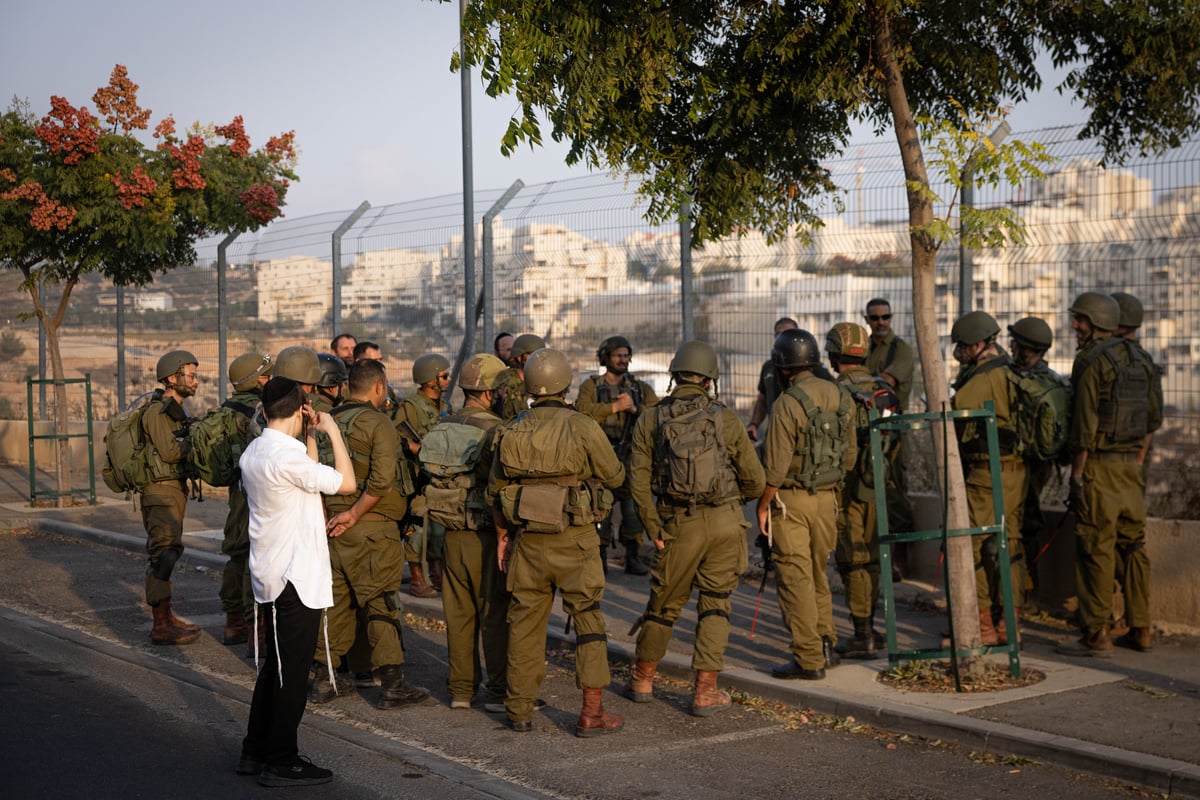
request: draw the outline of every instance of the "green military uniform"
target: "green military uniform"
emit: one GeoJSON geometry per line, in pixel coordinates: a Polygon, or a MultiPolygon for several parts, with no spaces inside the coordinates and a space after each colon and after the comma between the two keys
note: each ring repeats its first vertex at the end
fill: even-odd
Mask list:
{"type": "Polygon", "coordinates": [[[847,432],[843,468],[834,481],[806,489],[798,478],[809,468],[807,450],[811,447],[806,431],[810,417],[790,387],[774,404],[765,450],[766,485],[780,487],[776,496],[783,508],[771,507],[772,552],[777,568],[777,590],[782,614],[791,635],[790,649],[795,663],[806,670],[823,670],[826,663],[823,641],[837,642],[832,613],[832,600],[824,567],[836,543],[837,494],[838,480],[853,467],[858,451],[853,434],[853,401],[835,384],[804,371],[792,381],[792,387],[799,387],[811,400],[815,408],[830,413],[845,413],[844,426],[847,432]]]}
{"type": "MultiPolygon", "coordinates": [[[[249,536],[249,508],[245,492],[239,480],[229,487],[228,512],[224,526],[221,552],[229,559],[223,571],[219,594],[224,612],[249,614],[253,613],[255,606],[249,568],[250,541],[249,536]]],[[[235,408],[238,429],[242,436],[242,451],[253,437],[252,431],[253,425],[251,417],[235,408]]],[[[258,408],[261,402],[259,394],[252,392],[242,392],[235,395],[227,402],[253,410],[258,408]]]]}
{"type": "Polygon", "coordinates": [[[520,526],[508,567],[508,588],[512,596],[508,612],[509,633],[508,676],[506,706],[510,723],[529,722],[545,670],[546,631],[556,589],[561,596],[564,610],[571,615],[576,633],[576,683],[582,690],[601,689],[610,683],[604,617],[599,608],[605,584],[589,494],[583,486],[595,480],[612,490],[622,484],[626,474],[598,424],[589,417],[572,411],[557,397],[538,400],[530,411],[497,428],[496,451],[488,488],[489,501],[502,507],[518,492],[539,484],[568,485],[573,503],[568,525],[558,534],[533,533],[520,526]],[[536,429],[563,432],[562,438],[549,443],[550,447],[520,455],[548,463],[548,470],[568,468],[573,472],[543,479],[514,477],[526,468],[505,458],[503,438],[524,421],[536,429]]]}
{"type": "MultiPolygon", "coordinates": [[[[625,373],[617,384],[611,384],[601,375],[593,376],[581,383],[575,404],[576,410],[590,416],[598,422],[623,464],[627,468],[634,422],[639,418],[641,410],[652,406],[658,402],[658,397],[650,385],[625,373]],[[612,404],[620,394],[631,394],[639,413],[626,412],[612,413],[612,404]]],[[[638,510],[631,496],[627,471],[627,481],[615,494],[620,506],[621,516],[619,539],[623,546],[637,548],[641,543],[641,535],[644,529],[639,519],[638,510]]],[[[602,543],[606,546],[612,541],[612,516],[611,511],[600,524],[599,531],[602,543]]]]}
{"type": "Polygon", "coordinates": [[[147,464],[150,481],[142,491],[142,517],[147,536],[147,552],[149,560],[146,572],[145,593],[147,604],[154,606],[172,597],[171,575],[176,562],[183,552],[183,524],[187,499],[186,487],[187,465],[186,415],[179,404],[173,400],[164,401],[162,391],[157,389],[143,414],[141,422],[147,445],[147,464]],[[171,415],[184,418],[174,420],[171,415]]]}
{"type": "MultiPolygon", "coordinates": [[[[1026,562],[1024,590],[1027,601],[1028,594],[1036,585],[1036,573],[1035,564],[1038,555],[1039,535],[1046,526],[1045,518],[1042,508],[1041,497],[1043,488],[1052,485],[1061,486],[1062,480],[1059,466],[1053,461],[1038,460],[1027,454],[1025,460],[1027,474],[1026,487],[1021,513],[1020,530],[1026,562]]],[[[1058,381],[1065,380],[1051,369],[1044,360],[1040,360],[1026,371],[1030,373],[1043,373],[1058,381]]]]}
{"type": "MultiPolygon", "coordinates": [[[[1024,461],[1014,453],[1017,437],[1016,426],[1010,401],[1010,380],[1011,362],[1006,355],[984,355],[973,365],[963,370],[956,382],[952,405],[955,410],[982,409],[987,400],[993,403],[999,436],[1001,481],[1005,529],[1011,567],[1011,578],[1015,607],[1021,608],[1025,583],[1025,555],[1020,533],[1022,512],[1027,482],[1027,473],[1024,461]]],[[[982,422],[967,421],[959,424],[960,455],[963,461],[970,523],[973,528],[995,525],[992,490],[985,426],[982,422]]],[[[991,608],[993,596],[1000,597],[994,561],[984,558],[983,548],[989,536],[972,536],[978,604],[981,614],[991,608]]]]}
{"type": "MultiPolygon", "coordinates": [[[[698,671],[721,671],[730,628],[730,597],[747,565],[747,524],[741,502],[759,497],[764,489],[764,472],[744,429],[734,413],[714,401],[706,401],[720,410],[721,429],[727,457],[725,485],[730,493],[719,501],[691,507],[669,499],[659,488],[657,505],[654,497],[664,464],[656,461],[662,434],[660,415],[653,409],[640,416],[633,432],[630,487],[649,538],[664,541],[652,573],[650,595],[637,640],[636,660],[657,662],[666,654],[673,626],[695,587],[699,591],[697,627],[692,665],[698,671]]],[[[705,390],[697,384],[681,384],[658,406],[665,411],[677,403],[694,403],[708,400],[705,390]]]]}
{"type": "MultiPolygon", "coordinates": [[[[400,467],[411,469],[416,473],[419,467],[409,445],[412,439],[401,423],[405,421],[416,431],[419,436],[423,436],[436,425],[440,417],[450,412],[451,408],[443,397],[435,401],[418,392],[414,392],[402,400],[399,412],[395,418],[395,424],[400,440],[399,457],[404,460],[400,467]]],[[[415,529],[404,540],[404,556],[407,563],[420,566],[422,560],[422,550],[426,559],[441,556],[445,529],[435,523],[425,522],[423,526],[415,529]]]]}
{"type": "MultiPolygon", "coordinates": [[[[874,615],[879,596],[880,562],[873,469],[866,433],[867,410],[856,403],[856,442],[860,452],[854,467],[848,474],[842,493],[841,509],[838,516],[835,560],[845,588],[848,609],[852,618],[869,619],[874,615]]],[[[890,389],[890,385],[874,375],[865,366],[854,364],[843,367],[837,382],[851,392],[871,394],[880,389],[890,389]]],[[[885,475],[890,474],[890,461],[885,468],[885,475]]]]}
{"type": "Polygon", "coordinates": [[[448,684],[452,700],[470,701],[481,681],[480,641],[482,645],[483,662],[487,670],[486,703],[503,704],[506,694],[508,634],[507,615],[509,600],[505,577],[498,568],[496,532],[486,497],[494,451],[495,427],[501,420],[489,410],[466,405],[459,413],[443,417],[441,422],[477,425],[485,430],[464,509],[470,508],[470,524],[464,513],[461,527],[446,526],[444,549],[443,606],[447,632],[449,675],[448,684]]]}
{"type": "Polygon", "coordinates": [[[333,576],[333,607],[328,610],[328,645],[332,664],[326,663],[326,650],[318,646],[315,660],[335,669],[356,639],[356,607],[364,609],[367,616],[367,633],[373,669],[404,664],[404,654],[400,634],[400,619],[393,595],[400,585],[403,567],[402,550],[397,522],[407,512],[407,498],[400,492],[396,473],[399,438],[390,420],[367,402],[352,401],[337,407],[334,417],[349,426],[344,436],[353,464],[358,487],[354,494],[326,496],[326,508],[330,517],[350,509],[363,493],[379,498],[378,502],[355,523],[340,535],[328,539],[333,576]]]}
{"type": "MultiPolygon", "coordinates": [[[[882,342],[877,342],[871,337],[868,356],[863,366],[873,375],[882,375],[885,371],[896,380],[895,390],[900,402],[900,413],[907,411],[914,381],[915,357],[912,347],[890,330],[882,342]]],[[[913,515],[907,496],[907,473],[903,455],[903,446],[897,446],[891,453],[891,479],[887,488],[886,495],[889,530],[894,533],[914,531],[913,515]]]]}
{"type": "Polygon", "coordinates": [[[1117,367],[1102,351],[1109,351],[1120,365],[1127,366],[1140,359],[1139,346],[1128,339],[1094,338],[1076,356],[1072,377],[1074,400],[1068,445],[1074,453],[1087,452],[1076,524],[1076,573],[1081,627],[1089,637],[1108,624],[1112,611],[1112,590],[1115,575],[1120,575],[1125,599],[1125,616],[1131,628],[1150,630],[1149,600],[1150,562],[1145,550],[1145,479],[1138,458],[1145,436],[1160,427],[1162,416],[1162,398],[1158,391],[1157,372],[1147,355],[1142,363],[1149,372],[1143,420],[1122,424],[1117,367]]]}
{"type": "Polygon", "coordinates": [[[503,421],[511,420],[529,407],[529,400],[521,372],[515,367],[507,367],[505,374],[505,390],[503,398],[496,411],[503,421]]]}

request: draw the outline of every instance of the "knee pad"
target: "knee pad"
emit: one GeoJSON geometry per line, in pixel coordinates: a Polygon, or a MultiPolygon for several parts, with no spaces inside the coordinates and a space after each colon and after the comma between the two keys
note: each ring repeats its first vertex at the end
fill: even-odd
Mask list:
{"type": "Polygon", "coordinates": [[[176,548],[168,548],[159,554],[158,557],[150,561],[151,572],[156,579],[164,581],[170,580],[177,562],[182,552],[176,548]]]}

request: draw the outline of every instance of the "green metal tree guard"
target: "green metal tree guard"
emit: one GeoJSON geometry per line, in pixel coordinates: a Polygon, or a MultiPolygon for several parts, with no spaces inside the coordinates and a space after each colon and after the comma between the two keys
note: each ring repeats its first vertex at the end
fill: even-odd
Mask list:
{"type": "Polygon", "coordinates": [[[83,489],[68,488],[65,492],[53,489],[39,491],[37,487],[36,450],[36,440],[51,440],[56,442],[65,439],[86,438],[89,482],[87,489],[90,504],[97,504],[94,462],[94,445],[90,373],[86,373],[83,378],[56,380],[49,379],[43,380],[27,377],[27,421],[29,456],[30,505],[35,508],[39,497],[57,498],[76,494],[83,489]],[[52,385],[57,384],[84,384],[87,428],[85,432],[73,434],[35,434],[33,410],[33,385],[52,385]]]}

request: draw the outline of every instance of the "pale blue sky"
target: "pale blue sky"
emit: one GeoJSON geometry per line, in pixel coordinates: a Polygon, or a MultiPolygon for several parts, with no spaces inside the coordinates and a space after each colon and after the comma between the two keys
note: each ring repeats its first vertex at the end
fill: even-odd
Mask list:
{"type": "MultiPolygon", "coordinates": [[[[17,0],[3,11],[5,47],[0,48],[0,100],[6,108],[13,95],[29,99],[36,114],[48,110],[51,93],[92,108],[91,94],[106,82],[114,64],[123,63],[140,88],[139,101],[159,118],[172,112],[181,128],[194,121],[224,123],[240,113],[255,146],[281,131],[294,129],[301,154],[298,171],[302,180],[289,191],[287,216],[355,208],[363,199],[375,206],[462,191],[460,78],[447,67],[457,39],[458,2],[444,4],[421,0],[348,0],[337,4],[307,0],[208,0],[198,3],[139,0],[17,0]]],[[[485,97],[476,74],[473,86],[474,173],[476,189],[503,189],[519,178],[528,184],[585,174],[564,164],[565,147],[548,140],[548,147],[507,158],[500,156],[498,142],[517,104],[510,98],[495,100],[485,97]]],[[[1083,121],[1083,113],[1049,89],[1011,113],[1010,121],[1016,131],[1083,121]]]]}

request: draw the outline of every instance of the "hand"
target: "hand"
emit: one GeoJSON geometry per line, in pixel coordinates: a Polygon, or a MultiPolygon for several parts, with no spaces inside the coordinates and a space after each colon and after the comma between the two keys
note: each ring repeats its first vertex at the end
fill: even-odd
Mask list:
{"type": "Polygon", "coordinates": [[[1077,513],[1081,510],[1083,496],[1083,483],[1081,478],[1072,476],[1069,482],[1069,486],[1066,504],[1068,512],[1077,513]]]}
{"type": "Polygon", "coordinates": [[[619,413],[624,411],[633,412],[637,410],[637,406],[634,402],[631,394],[621,393],[613,403],[613,413],[619,413]]]}
{"type": "Polygon", "coordinates": [[[751,442],[758,442],[758,423],[751,422],[746,427],[746,432],[751,442]]]}
{"type": "MultiPolygon", "coordinates": [[[[331,518],[327,523],[326,529],[328,537],[336,537],[342,535],[348,528],[353,526],[356,521],[348,510],[337,514],[331,518]]],[[[328,416],[326,413],[322,416],[328,416]]]]}
{"type": "Polygon", "coordinates": [[[664,550],[665,546],[665,541],[660,538],[655,538],[657,539],[652,540],[656,550],[660,551],[664,550]]]}
{"type": "Polygon", "coordinates": [[[498,567],[501,573],[507,573],[511,552],[510,554],[509,539],[507,536],[499,536],[497,542],[497,557],[498,567]]]}
{"type": "Polygon", "coordinates": [[[324,432],[330,435],[338,434],[337,424],[330,414],[325,412],[317,412],[306,405],[307,413],[311,411],[310,424],[315,424],[315,428],[324,432]]]}

